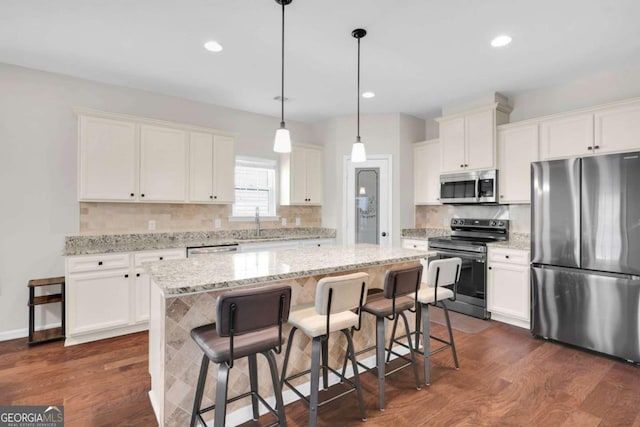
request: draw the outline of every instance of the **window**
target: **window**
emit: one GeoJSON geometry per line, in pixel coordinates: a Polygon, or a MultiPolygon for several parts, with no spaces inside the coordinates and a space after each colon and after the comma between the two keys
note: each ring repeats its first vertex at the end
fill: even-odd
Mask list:
{"type": "Polygon", "coordinates": [[[258,207],[261,216],[276,216],[275,188],[276,162],[272,160],[260,159],[256,159],[236,158],[235,169],[235,202],[233,206],[232,213],[234,217],[254,217],[256,212],[256,207],[258,207]]]}

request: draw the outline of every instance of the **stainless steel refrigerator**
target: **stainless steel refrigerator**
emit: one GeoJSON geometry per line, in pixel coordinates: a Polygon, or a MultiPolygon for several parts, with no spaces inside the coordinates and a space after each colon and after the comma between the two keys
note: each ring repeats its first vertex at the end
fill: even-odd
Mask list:
{"type": "Polygon", "coordinates": [[[531,247],[532,319],[531,330],[534,335],[544,337],[604,353],[638,363],[640,359],[640,152],[635,152],[532,163],[532,220],[531,247]]]}

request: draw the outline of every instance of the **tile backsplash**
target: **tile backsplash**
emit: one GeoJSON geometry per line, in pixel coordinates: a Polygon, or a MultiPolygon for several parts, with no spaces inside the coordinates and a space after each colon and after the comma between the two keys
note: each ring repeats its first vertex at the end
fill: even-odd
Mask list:
{"type": "Polygon", "coordinates": [[[530,217],[530,204],[522,205],[472,205],[468,206],[450,205],[415,206],[415,228],[422,228],[428,227],[433,228],[448,228],[450,218],[476,218],[499,219],[510,219],[510,231],[521,233],[530,233],[531,220],[530,217]]]}
{"type": "MultiPolygon", "coordinates": [[[[156,232],[197,231],[208,231],[251,228],[255,226],[254,221],[229,221],[232,205],[141,203],[80,202],[80,235],[104,234],[156,232]],[[155,230],[149,230],[149,221],[155,221],[155,230]],[[219,218],[221,227],[217,230],[214,225],[219,218]]],[[[261,228],[283,228],[281,219],[286,217],[287,223],[286,227],[321,227],[321,207],[315,206],[278,206],[277,213],[281,220],[273,221],[261,221],[261,228]],[[296,225],[296,217],[301,219],[300,225],[296,225]]]]}

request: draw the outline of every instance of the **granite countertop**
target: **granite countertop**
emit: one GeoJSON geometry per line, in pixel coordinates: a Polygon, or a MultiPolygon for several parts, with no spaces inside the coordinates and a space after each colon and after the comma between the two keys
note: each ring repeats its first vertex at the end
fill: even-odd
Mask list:
{"type": "Polygon", "coordinates": [[[242,253],[234,253],[195,257],[187,259],[145,263],[144,266],[153,280],[164,292],[166,296],[207,291],[253,284],[261,284],[280,280],[349,271],[374,266],[419,260],[426,256],[424,251],[394,247],[383,247],[367,244],[344,246],[312,247],[284,250],[242,253]]]}
{"type": "Polygon", "coordinates": [[[401,234],[401,238],[405,239],[426,240],[433,237],[445,237],[450,235],[451,230],[447,228],[414,228],[412,229],[402,229],[401,234]]]}
{"type": "Polygon", "coordinates": [[[65,243],[64,256],[149,250],[206,246],[239,243],[248,243],[276,241],[332,238],[336,238],[336,229],[313,227],[299,227],[297,228],[287,228],[265,229],[261,230],[260,237],[256,237],[255,230],[251,229],[216,231],[160,233],[122,234],[73,236],[66,236],[65,243]]]}
{"type": "Polygon", "coordinates": [[[504,242],[497,242],[488,244],[489,247],[496,247],[523,250],[530,251],[530,235],[527,233],[510,232],[509,236],[509,240],[504,242]]]}

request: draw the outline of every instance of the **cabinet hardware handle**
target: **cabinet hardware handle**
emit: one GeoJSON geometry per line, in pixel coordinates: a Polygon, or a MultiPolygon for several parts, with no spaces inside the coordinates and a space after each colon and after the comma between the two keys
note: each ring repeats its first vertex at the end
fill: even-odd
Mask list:
{"type": "Polygon", "coordinates": [[[490,270],[492,270],[492,267],[490,266],[487,268],[490,270]]]}
{"type": "Polygon", "coordinates": [[[468,167],[468,164],[464,164],[464,167],[468,167]]]}
{"type": "Polygon", "coordinates": [[[500,198],[504,198],[504,195],[500,195],[500,198]]]}
{"type": "Polygon", "coordinates": [[[317,247],[321,247],[321,244],[317,244],[317,247]]]}
{"type": "Polygon", "coordinates": [[[460,167],[462,168],[465,166],[462,164],[460,164],[460,167]]]}
{"type": "Polygon", "coordinates": [[[130,197],[134,197],[134,193],[130,193],[130,197]]]}
{"type": "Polygon", "coordinates": [[[588,149],[589,150],[593,150],[593,147],[589,146],[588,149]]]}
{"type": "Polygon", "coordinates": [[[217,199],[217,196],[214,196],[214,199],[217,199]]]}
{"type": "Polygon", "coordinates": [[[213,195],[210,195],[210,199],[213,199],[213,195]]]}
{"type": "Polygon", "coordinates": [[[160,255],[159,260],[163,260],[163,257],[161,256],[160,255]]]}
{"type": "Polygon", "coordinates": [[[505,255],[505,258],[508,259],[509,259],[509,255],[505,255]]]}
{"type": "Polygon", "coordinates": [[[143,193],[142,192],[141,197],[145,197],[145,194],[143,193]]]}
{"type": "Polygon", "coordinates": [[[382,237],[386,237],[387,235],[387,233],[386,232],[382,232],[381,235],[382,237]]]}
{"type": "Polygon", "coordinates": [[[104,262],[100,261],[98,263],[99,266],[103,265],[103,263],[104,262]]]}
{"type": "Polygon", "coordinates": [[[597,149],[601,148],[598,146],[600,145],[595,145],[594,148],[594,150],[597,149]]]}
{"type": "Polygon", "coordinates": [[[124,277],[127,278],[130,276],[127,274],[125,274],[124,277]]]}
{"type": "Polygon", "coordinates": [[[140,273],[136,273],[136,277],[140,277],[140,273]]]}

